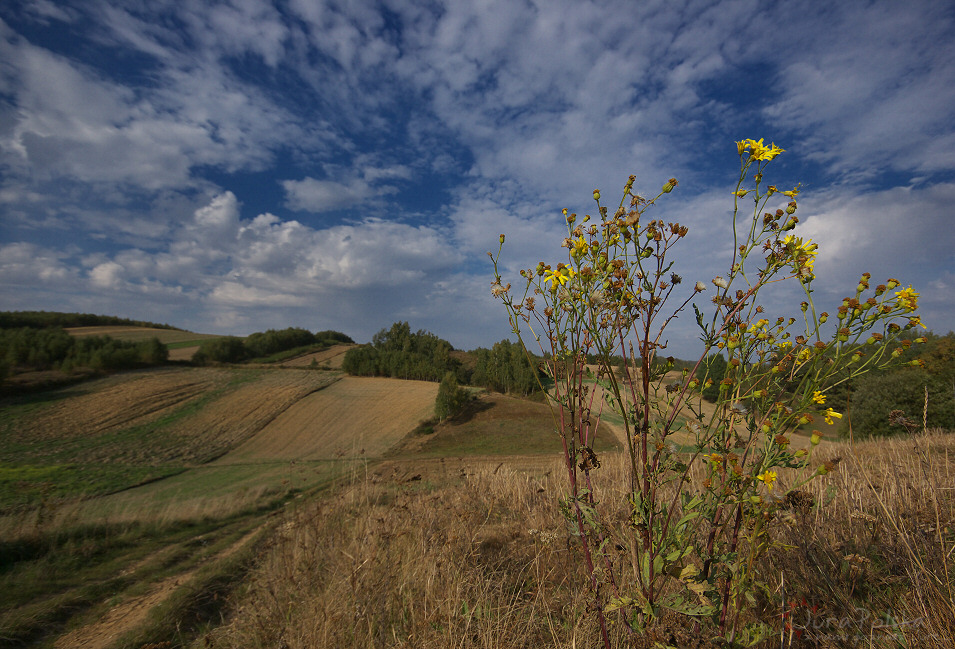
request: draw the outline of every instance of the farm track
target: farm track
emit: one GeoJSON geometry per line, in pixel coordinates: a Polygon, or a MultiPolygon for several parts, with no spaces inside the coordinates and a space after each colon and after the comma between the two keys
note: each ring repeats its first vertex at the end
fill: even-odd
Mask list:
{"type": "MultiPolygon", "coordinates": [[[[242,535],[239,539],[215,555],[203,558],[199,563],[188,568],[184,571],[161,579],[152,584],[145,594],[130,597],[111,607],[99,620],[79,627],[59,637],[53,645],[55,649],[106,649],[111,646],[123,635],[140,627],[147,622],[150,611],[166,602],[177,590],[188,586],[202,568],[212,563],[224,561],[246,547],[262,530],[257,527],[242,535]]],[[[143,562],[130,570],[134,572],[147,566],[149,562],[143,562]]],[[[166,548],[167,553],[174,548],[166,548]]]]}

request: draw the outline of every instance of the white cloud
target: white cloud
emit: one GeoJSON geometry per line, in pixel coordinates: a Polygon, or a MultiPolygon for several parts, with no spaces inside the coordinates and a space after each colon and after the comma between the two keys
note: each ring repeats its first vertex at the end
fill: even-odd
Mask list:
{"type": "Polygon", "coordinates": [[[45,288],[58,286],[64,288],[73,287],[76,273],[63,259],[66,255],[46,248],[23,242],[19,242],[0,246],[0,275],[3,285],[12,288],[37,286],[45,288]]]}
{"type": "Polygon", "coordinates": [[[126,269],[116,262],[109,261],[97,265],[89,271],[90,279],[93,287],[101,289],[116,289],[122,286],[126,269]]]}
{"type": "Polygon", "coordinates": [[[344,183],[324,180],[318,180],[309,177],[302,180],[286,180],[281,183],[287,194],[286,206],[297,211],[307,211],[317,213],[339,209],[359,204],[369,199],[374,193],[370,184],[364,180],[356,178],[344,183]]]}
{"type": "MultiPolygon", "coordinates": [[[[280,182],[286,193],[286,205],[290,210],[319,213],[361,205],[379,204],[384,197],[395,194],[400,190],[393,185],[379,182],[383,180],[409,180],[412,176],[412,171],[402,164],[383,168],[373,167],[359,168],[358,173],[338,180],[320,180],[310,177],[299,180],[285,180],[280,182]]],[[[328,168],[335,174],[335,168],[328,168]]]]}

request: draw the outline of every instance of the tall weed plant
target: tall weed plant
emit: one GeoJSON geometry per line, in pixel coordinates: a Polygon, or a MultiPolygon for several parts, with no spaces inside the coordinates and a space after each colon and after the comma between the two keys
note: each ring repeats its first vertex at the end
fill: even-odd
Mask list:
{"type": "Polygon", "coordinates": [[[566,260],[553,266],[543,262],[520,272],[523,288],[513,289],[498,269],[505,238],[502,234],[497,254],[489,253],[495,268],[491,292],[505,305],[512,328],[528,354],[541,354],[557,432],[562,440],[569,488],[562,507],[579,543],[603,645],[610,647],[610,626],[616,624],[651,643],[667,644],[662,621],[675,619],[725,646],[750,646],[762,641],[771,630],[743,614],[770,590],[755,568],[772,544],[778,512],[801,486],[836,469],[836,462],[812,459],[822,434],[814,429],[808,449],[795,450],[789,441],[794,431],[820,418],[831,424],[843,415],[826,404],[827,392],[870,370],[895,364],[909,343],[899,335],[922,325],[916,313],[918,292],[894,279],[870,288],[870,274],[863,274],[853,292],[830,312],[819,311],[812,297],[817,244],[795,235],[798,186],[784,192],[763,179],[768,165],[784,150],[750,139],[735,143],[741,170],[732,196],[734,248],[723,275],[690,284],[679,275],[674,257],[689,228],[649,217],[648,210],[678,185],[675,178],[665,183],[657,196],[649,199],[636,193],[631,175],[615,209],[601,204],[601,191],[594,190],[595,216],[562,212],[567,225],[566,260]],[[628,466],[625,503],[603,500],[597,485],[601,463],[592,446],[604,407],[622,419],[626,435],[628,466]],[[673,358],[663,359],[667,327],[692,307],[704,348],[694,367],[672,374],[673,358]],[[774,283],[797,282],[806,298],[791,310],[802,318],[767,316],[759,298],[774,283]],[[706,359],[713,354],[724,355],[726,370],[714,381],[706,359]],[[717,387],[716,408],[703,410],[702,392],[717,387]],[[777,480],[780,470],[793,470],[797,476],[784,488],[777,480]],[[675,445],[676,434],[692,444],[675,445]]]}

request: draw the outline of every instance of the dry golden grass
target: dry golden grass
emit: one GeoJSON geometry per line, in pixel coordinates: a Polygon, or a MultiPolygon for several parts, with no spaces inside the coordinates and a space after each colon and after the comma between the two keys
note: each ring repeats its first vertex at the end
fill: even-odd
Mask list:
{"type": "MultiPolygon", "coordinates": [[[[576,545],[557,509],[556,498],[563,488],[563,469],[556,460],[549,470],[520,471],[503,462],[495,466],[431,461],[405,465],[405,469],[370,473],[329,498],[303,506],[290,515],[236,605],[230,621],[204,637],[203,644],[215,647],[591,647],[599,644],[589,596],[582,583],[576,545]]],[[[955,647],[955,609],[952,580],[955,533],[955,437],[939,433],[907,439],[823,446],[829,458],[842,457],[837,471],[810,484],[803,500],[780,512],[776,543],[760,568],[765,589],[750,616],[779,632],[760,647],[955,647]]],[[[608,453],[600,473],[600,497],[608,502],[621,496],[623,462],[608,453]]],[[[709,647],[705,629],[697,635],[676,620],[660,638],[680,646],[709,647]]],[[[614,624],[615,646],[653,646],[648,642],[625,638],[620,626],[614,624]]]]}

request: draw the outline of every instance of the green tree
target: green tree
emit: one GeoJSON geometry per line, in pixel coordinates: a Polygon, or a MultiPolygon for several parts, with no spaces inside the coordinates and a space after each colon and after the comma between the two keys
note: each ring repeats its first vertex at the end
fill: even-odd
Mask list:
{"type": "Polygon", "coordinates": [[[449,371],[444,376],[439,386],[435,404],[435,414],[439,420],[444,420],[454,416],[462,409],[468,398],[468,394],[466,390],[458,385],[457,379],[454,373],[449,371]]]}
{"type": "Polygon", "coordinates": [[[718,401],[719,397],[720,383],[725,377],[728,363],[721,353],[709,355],[704,362],[702,376],[703,380],[711,379],[713,384],[703,389],[702,396],[706,399],[714,403],[718,401]]]}
{"type": "Polygon", "coordinates": [[[247,351],[241,338],[229,336],[209,340],[203,343],[200,348],[193,357],[193,362],[201,364],[210,362],[227,363],[235,363],[240,362],[246,358],[247,351]]]}

